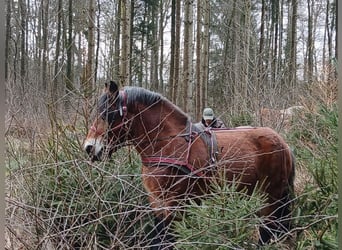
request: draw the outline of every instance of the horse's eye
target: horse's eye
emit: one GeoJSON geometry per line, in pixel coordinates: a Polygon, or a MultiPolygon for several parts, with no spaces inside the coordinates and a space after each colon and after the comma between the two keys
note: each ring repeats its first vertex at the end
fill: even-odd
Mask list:
{"type": "Polygon", "coordinates": [[[108,112],[110,107],[109,102],[110,98],[106,95],[104,95],[100,97],[98,104],[98,113],[101,118],[102,119],[106,121],[108,120],[108,112]]]}
{"type": "Polygon", "coordinates": [[[107,121],[108,119],[108,114],[107,110],[103,110],[105,111],[100,112],[100,116],[102,120],[107,121]]]}
{"type": "Polygon", "coordinates": [[[117,100],[114,100],[109,96],[105,94],[106,95],[101,96],[98,105],[98,113],[102,120],[106,121],[110,124],[114,123],[116,119],[118,119],[120,116],[120,111],[117,109],[115,109],[115,101],[117,100]]]}
{"type": "Polygon", "coordinates": [[[119,111],[115,110],[114,111],[106,109],[101,112],[100,111],[100,116],[102,120],[106,121],[110,124],[114,122],[115,122],[116,118],[118,114],[118,112],[119,111]]]}

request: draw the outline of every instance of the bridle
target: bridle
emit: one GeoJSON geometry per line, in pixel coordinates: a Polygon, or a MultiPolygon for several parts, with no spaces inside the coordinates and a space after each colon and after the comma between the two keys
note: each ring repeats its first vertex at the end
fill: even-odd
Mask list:
{"type": "MultiPolygon", "coordinates": [[[[119,114],[121,118],[121,122],[119,124],[112,128],[110,128],[109,132],[111,132],[121,128],[127,125],[128,121],[127,116],[127,93],[123,90],[121,91],[119,91],[119,95],[118,96],[119,102],[118,106],[119,114]]],[[[93,124],[90,128],[91,131],[96,131],[96,128],[93,124]]],[[[109,120],[108,123],[110,124],[114,122],[113,120],[109,120]]],[[[114,119],[113,117],[112,119],[114,119]]]]}

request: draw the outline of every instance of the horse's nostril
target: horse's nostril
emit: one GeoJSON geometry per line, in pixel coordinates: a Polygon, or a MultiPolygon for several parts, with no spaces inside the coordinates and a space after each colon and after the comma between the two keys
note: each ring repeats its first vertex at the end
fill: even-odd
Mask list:
{"type": "Polygon", "coordinates": [[[87,145],[85,149],[88,155],[90,155],[93,151],[93,146],[91,145],[87,145]]]}

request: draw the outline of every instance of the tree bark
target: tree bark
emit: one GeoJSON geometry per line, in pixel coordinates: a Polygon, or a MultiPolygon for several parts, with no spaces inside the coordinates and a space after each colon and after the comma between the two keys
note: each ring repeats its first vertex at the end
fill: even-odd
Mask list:
{"type": "Polygon", "coordinates": [[[179,102],[178,95],[179,78],[180,70],[180,43],[181,23],[181,0],[176,0],[176,4],[175,23],[175,49],[174,58],[171,60],[174,60],[174,71],[173,78],[174,80],[172,92],[173,92],[173,97],[172,102],[174,102],[177,106],[179,102]]]}
{"type": "Polygon", "coordinates": [[[8,79],[9,67],[9,59],[10,41],[9,43],[11,36],[11,4],[12,0],[7,0],[7,4],[6,19],[6,29],[5,48],[5,81],[9,80],[8,79]]]}
{"type": "Polygon", "coordinates": [[[123,0],[118,0],[117,2],[115,24],[115,36],[114,55],[114,71],[115,79],[113,80],[120,80],[120,56],[120,43],[121,25],[121,1],[123,0]]]}
{"type": "MultiPolygon", "coordinates": [[[[97,16],[96,35],[97,33],[97,43],[95,57],[94,74],[94,84],[96,84],[97,78],[98,74],[97,76],[98,68],[99,58],[100,40],[101,34],[100,30],[100,26],[101,22],[100,21],[101,9],[100,0],[97,0],[97,3],[96,3],[98,11],[97,16]]],[[[95,17],[94,18],[95,20],[95,17]]],[[[94,43],[95,45],[95,42],[94,43]]]]}
{"type": "Polygon", "coordinates": [[[95,39],[95,31],[94,33],[95,27],[95,4],[94,0],[89,0],[88,5],[88,37],[87,41],[88,43],[88,49],[86,67],[86,72],[84,82],[84,94],[86,98],[90,98],[94,85],[94,61],[95,39]]]}
{"type": "Polygon", "coordinates": [[[163,75],[164,65],[164,18],[165,18],[163,1],[161,0],[159,2],[159,16],[160,14],[159,23],[159,38],[158,38],[160,46],[159,53],[160,62],[159,63],[159,73],[158,71],[159,77],[159,87],[158,92],[164,92],[164,79],[163,75]]]}
{"type": "Polygon", "coordinates": [[[130,7],[129,2],[131,1],[126,0],[122,0],[121,10],[122,32],[122,38],[121,45],[122,43],[121,56],[121,61],[120,65],[121,67],[120,74],[120,78],[121,86],[124,86],[129,85],[130,80],[129,82],[130,76],[129,77],[130,63],[130,43],[131,39],[130,38],[130,7]]]}
{"type": "Polygon", "coordinates": [[[185,6],[184,13],[185,11],[184,24],[184,43],[183,66],[183,75],[182,79],[183,85],[182,83],[183,93],[182,108],[185,112],[189,112],[190,109],[188,99],[189,101],[190,96],[189,89],[191,82],[190,83],[191,72],[192,50],[192,35],[193,29],[192,8],[193,0],[185,0],[185,6]]]}
{"type": "Polygon", "coordinates": [[[296,84],[297,64],[296,56],[297,36],[297,18],[298,0],[292,0],[292,7],[291,26],[291,37],[290,42],[291,40],[290,49],[290,59],[289,66],[290,64],[289,75],[290,79],[289,80],[290,86],[293,90],[296,84]]]}
{"type": "Polygon", "coordinates": [[[176,27],[176,0],[172,0],[171,7],[171,35],[170,33],[171,39],[170,44],[171,42],[170,51],[170,61],[169,80],[169,87],[168,91],[169,95],[168,96],[171,101],[174,100],[174,85],[175,81],[174,77],[175,65],[175,59],[174,61],[175,53],[175,49],[176,31],[175,33],[176,27]]]}
{"type": "Polygon", "coordinates": [[[196,83],[195,87],[196,91],[196,95],[195,106],[196,106],[195,110],[195,116],[197,120],[200,120],[202,110],[201,99],[202,93],[201,95],[202,90],[201,69],[201,61],[202,59],[201,54],[202,38],[201,40],[202,20],[202,8],[201,8],[203,0],[197,0],[197,4],[196,9],[197,7],[196,28],[196,70],[195,68],[196,76],[196,83]]]}
{"type": "Polygon", "coordinates": [[[158,22],[157,7],[156,5],[152,3],[151,8],[151,19],[152,37],[151,58],[151,73],[150,71],[151,79],[152,90],[157,91],[158,91],[159,87],[158,74],[158,60],[159,62],[158,54],[159,50],[158,33],[158,22]]]}
{"type": "Polygon", "coordinates": [[[69,0],[68,3],[68,34],[66,52],[67,50],[67,57],[66,76],[65,82],[66,86],[66,93],[67,93],[74,90],[73,81],[73,70],[72,72],[73,64],[73,3],[72,5],[73,0],[69,0]]]}
{"type": "Polygon", "coordinates": [[[307,0],[307,4],[308,22],[308,27],[307,45],[306,62],[305,73],[306,77],[305,78],[308,82],[312,82],[313,78],[313,70],[314,64],[313,66],[314,60],[314,54],[313,56],[314,50],[313,33],[313,29],[314,1],[310,0],[307,0]]]}
{"type": "Polygon", "coordinates": [[[20,52],[20,77],[21,87],[22,93],[21,93],[23,96],[26,91],[25,92],[26,77],[27,71],[26,73],[27,62],[26,64],[27,58],[26,35],[27,29],[26,31],[27,22],[26,24],[27,18],[27,10],[26,1],[24,0],[19,0],[20,16],[21,27],[20,52]]]}
{"type": "Polygon", "coordinates": [[[54,61],[54,74],[51,91],[51,98],[52,102],[51,109],[51,114],[54,119],[56,119],[56,114],[59,106],[57,101],[58,97],[58,82],[60,71],[59,66],[60,68],[59,60],[61,48],[62,20],[62,12],[63,14],[62,7],[62,0],[58,0],[57,15],[57,26],[56,45],[54,61]]]}
{"type": "Polygon", "coordinates": [[[208,92],[209,62],[209,39],[210,39],[209,35],[210,13],[210,1],[208,0],[204,0],[203,5],[204,6],[203,11],[203,22],[204,20],[203,29],[204,29],[203,34],[203,42],[202,47],[203,45],[203,50],[202,54],[203,56],[203,60],[201,60],[201,66],[202,78],[201,76],[202,84],[202,97],[201,95],[202,102],[201,106],[203,108],[208,105],[208,92]]]}
{"type": "Polygon", "coordinates": [[[49,11],[49,7],[50,1],[48,0],[42,0],[41,3],[43,7],[43,11],[42,16],[43,16],[42,25],[42,40],[43,44],[42,61],[42,71],[41,75],[43,90],[45,94],[47,92],[48,78],[47,68],[48,64],[48,29],[49,11]]]}

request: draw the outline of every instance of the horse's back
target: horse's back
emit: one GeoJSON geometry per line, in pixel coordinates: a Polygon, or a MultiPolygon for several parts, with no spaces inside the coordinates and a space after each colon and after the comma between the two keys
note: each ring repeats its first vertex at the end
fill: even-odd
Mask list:
{"type": "Polygon", "coordinates": [[[224,130],[226,129],[213,130],[215,134],[217,139],[218,147],[225,151],[229,154],[233,151],[240,155],[251,153],[251,157],[259,156],[259,153],[273,152],[278,148],[283,151],[287,151],[288,147],[285,141],[280,135],[270,128],[266,127],[239,127],[237,128],[224,130]]]}
{"type": "Polygon", "coordinates": [[[258,183],[265,183],[265,190],[277,198],[281,197],[288,184],[292,171],[292,158],[290,149],[281,136],[271,129],[267,127],[258,127],[254,128],[245,127],[228,130],[214,130],[216,136],[218,148],[218,155],[217,160],[218,170],[224,170],[227,179],[240,178],[241,183],[248,183],[247,187],[256,185],[258,183]]]}

